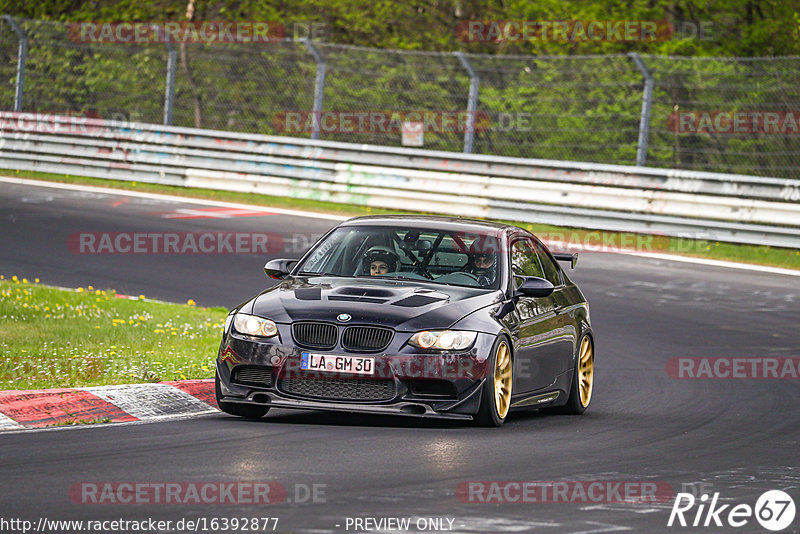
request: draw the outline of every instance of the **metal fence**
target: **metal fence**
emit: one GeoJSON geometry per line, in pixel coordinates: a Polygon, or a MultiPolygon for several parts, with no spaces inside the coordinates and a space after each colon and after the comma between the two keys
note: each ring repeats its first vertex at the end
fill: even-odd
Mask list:
{"type": "Polygon", "coordinates": [[[504,157],[334,142],[138,123],[128,123],[3,111],[0,115],[0,168],[224,190],[298,198],[307,198],[338,203],[567,226],[786,247],[800,249],[800,180],[504,157]]]}
{"type": "Polygon", "coordinates": [[[37,112],[84,113],[104,118],[261,134],[301,136],[344,142],[400,146],[400,132],[365,129],[349,131],[313,127],[300,133],[287,131],[281,114],[288,111],[360,112],[383,111],[472,111],[481,127],[424,132],[424,149],[519,157],[554,159],[796,178],[800,167],[800,135],[796,132],[681,133],[670,127],[672,113],[689,111],[800,112],[800,58],[692,58],[640,55],[566,56],[503,56],[371,49],[318,42],[285,41],[262,44],[88,44],[71,39],[66,23],[4,18],[0,23],[0,109],[37,112]]]}

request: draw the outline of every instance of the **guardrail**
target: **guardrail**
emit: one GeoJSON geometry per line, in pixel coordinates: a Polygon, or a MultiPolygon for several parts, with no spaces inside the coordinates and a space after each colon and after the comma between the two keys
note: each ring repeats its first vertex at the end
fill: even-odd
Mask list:
{"type": "Polygon", "coordinates": [[[323,200],[342,203],[615,231],[649,233],[722,241],[800,248],[800,180],[584,163],[464,154],[239,133],[4,111],[0,115],[0,168],[25,170],[323,200]]]}

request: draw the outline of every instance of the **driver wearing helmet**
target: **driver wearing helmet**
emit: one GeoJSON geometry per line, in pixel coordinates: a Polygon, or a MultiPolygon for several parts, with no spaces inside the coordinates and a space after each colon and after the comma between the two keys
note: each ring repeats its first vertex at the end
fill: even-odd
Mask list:
{"type": "Polygon", "coordinates": [[[496,253],[487,249],[487,247],[483,247],[476,241],[470,248],[469,256],[465,271],[476,276],[479,282],[483,286],[488,286],[494,283],[496,276],[496,266],[497,262],[496,253]]]}
{"type": "Polygon", "coordinates": [[[391,272],[395,272],[399,263],[399,256],[392,250],[388,247],[382,246],[373,246],[365,253],[362,262],[363,272],[368,273],[372,276],[383,275],[391,272]]]}

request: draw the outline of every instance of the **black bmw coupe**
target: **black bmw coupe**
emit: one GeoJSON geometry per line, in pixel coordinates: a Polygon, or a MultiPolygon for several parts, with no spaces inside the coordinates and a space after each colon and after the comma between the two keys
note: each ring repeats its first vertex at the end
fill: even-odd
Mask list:
{"type": "Polygon", "coordinates": [[[594,344],[587,301],[557,261],[575,262],[578,255],[552,254],[533,234],[514,226],[456,218],[416,216],[381,216],[350,219],[326,233],[301,259],[280,259],[268,261],[264,272],[280,282],[232,310],[227,318],[216,364],[216,398],[221,411],[249,418],[261,418],[272,407],[474,420],[481,425],[500,426],[512,409],[542,409],[575,414],[583,414],[590,402],[593,385],[594,344]]]}

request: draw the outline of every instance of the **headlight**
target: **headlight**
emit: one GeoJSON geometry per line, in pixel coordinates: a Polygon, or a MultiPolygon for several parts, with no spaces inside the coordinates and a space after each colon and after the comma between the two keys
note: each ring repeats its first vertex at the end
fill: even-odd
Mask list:
{"type": "Polygon", "coordinates": [[[415,333],[409,341],[409,344],[424,349],[461,350],[469,348],[474,342],[478,332],[446,330],[440,331],[424,331],[415,333]]]}
{"type": "Polygon", "coordinates": [[[276,324],[271,320],[247,314],[237,313],[234,318],[234,327],[236,331],[244,334],[263,337],[271,337],[277,335],[278,332],[276,324]]]}

